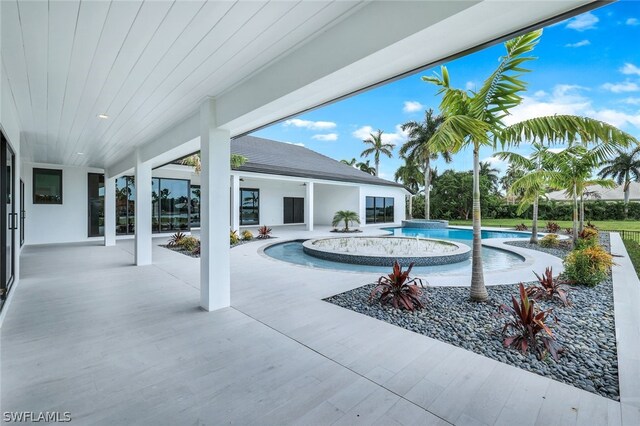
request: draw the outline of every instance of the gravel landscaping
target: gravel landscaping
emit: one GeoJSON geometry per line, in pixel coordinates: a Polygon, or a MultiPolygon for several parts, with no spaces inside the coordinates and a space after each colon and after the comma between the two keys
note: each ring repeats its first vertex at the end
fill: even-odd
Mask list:
{"type": "MultiPolygon", "coordinates": [[[[190,251],[185,250],[178,246],[179,247],[172,247],[165,244],[163,244],[159,247],[163,247],[176,252],[195,258],[200,258],[200,254],[195,254],[190,251]]],[[[253,241],[259,241],[260,239],[255,238],[251,240],[241,240],[237,243],[230,245],[230,249],[253,241]]],[[[275,237],[270,237],[273,238],[275,237]]]]}
{"type": "MultiPolygon", "coordinates": [[[[553,307],[559,323],[553,330],[564,350],[558,363],[549,357],[541,361],[532,353],[524,355],[513,349],[503,347],[501,333],[505,318],[496,315],[501,304],[510,303],[512,295],[518,295],[517,284],[488,286],[490,301],[486,303],[477,303],[469,301],[469,291],[467,287],[426,287],[423,296],[425,309],[413,312],[394,309],[376,302],[368,303],[368,297],[375,284],[369,284],[326,299],[326,301],[477,353],[615,400],[619,400],[617,354],[616,349],[612,283],[610,277],[595,287],[571,287],[569,293],[570,307],[564,307],[558,302],[538,302],[543,309],[553,307]]],[[[608,234],[602,233],[600,242],[609,250],[608,234]]],[[[522,241],[514,245],[526,247],[522,241]]],[[[557,254],[564,258],[566,251],[557,254]]],[[[535,248],[550,253],[549,249],[535,248]]]]}

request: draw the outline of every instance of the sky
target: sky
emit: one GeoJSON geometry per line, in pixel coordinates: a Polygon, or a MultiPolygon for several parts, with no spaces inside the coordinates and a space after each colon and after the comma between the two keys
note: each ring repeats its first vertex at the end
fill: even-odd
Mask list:
{"type": "MultiPolygon", "coordinates": [[[[571,114],[591,117],[610,123],[640,139],[640,1],[629,0],[617,2],[583,14],[544,29],[540,42],[532,54],[539,59],[526,63],[532,72],[525,75],[528,87],[521,105],[511,110],[511,115],[504,120],[507,125],[532,117],[559,114],[571,114]]],[[[255,132],[255,136],[301,145],[338,160],[356,158],[361,161],[360,154],[366,146],[361,142],[378,129],[384,130],[384,139],[396,145],[393,158],[381,157],[380,177],[391,180],[396,170],[403,162],[398,156],[398,149],[407,138],[400,126],[407,121],[424,119],[424,110],[430,108],[437,112],[440,101],[435,87],[420,78],[440,71],[438,66],[298,116],[255,132]]],[[[504,54],[504,45],[498,44],[446,64],[453,87],[475,90],[496,67],[500,56],[504,54]]],[[[472,151],[468,149],[456,154],[450,165],[439,159],[435,164],[440,172],[447,169],[469,170],[472,163],[472,151]]],[[[481,160],[488,161],[502,173],[508,165],[493,157],[493,148],[482,148],[481,160]]],[[[527,155],[530,149],[526,144],[511,150],[527,155]]]]}

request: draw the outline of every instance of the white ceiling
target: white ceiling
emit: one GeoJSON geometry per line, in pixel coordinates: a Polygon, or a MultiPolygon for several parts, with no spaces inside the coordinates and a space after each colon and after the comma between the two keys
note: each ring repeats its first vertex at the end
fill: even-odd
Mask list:
{"type": "MultiPolygon", "coordinates": [[[[330,39],[331,31],[347,19],[368,18],[372,33],[363,40],[356,40],[358,36],[331,41],[329,53],[341,68],[340,59],[351,58],[349,49],[366,47],[370,57],[388,46],[389,40],[378,40],[374,33],[398,32],[397,39],[408,38],[399,19],[417,20],[410,16],[403,18],[380,13],[371,20],[372,11],[383,10],[379,5],[358,1],[170,1],[163,0],[93,1],[27,1],[7,0],[1,2],[2,36],[2,70],[15,103],[22,131],[22,153],[24,158],[37,162],[104,167],[121,159],[163,129],[192,115],[205,97],[246,93],[261,72],[285,60],[313,40],[330,39]],[[106,120],[97,118],[102,112],[111,116],[106,120]]],[[[384,76],[377,74],[358,82],[358,74],[350,74],[351,80],[339,93],[327,92],[316,100],[301,99],[289,114],[361,88],[409,69],[412,64],[425,64],[481,42],[468,28],[437,26],[450,18],[468,12],[467,22],[472,23],[475,17],[469,10],[490,15],[492,10],[505,16],[521,11],[532,15],[497,30],[495,34],[483,29],[487,40],[591,2],[587,0],[566,0],[553,2],[515,1],[506,2],[484,1],[480,11],[478,1],[428,2],[424,23],[442,36],[435,40],[432,33],[428,42],[435,43],[431,57],[422,53],[416,57],[405,51],[388,58],[404,68],[389,69],[384,76]],[[449,31],[461,44],[448,46],[449,31]],[[469,39],[462,41],[468,31],[469,39]]],[[[297,79],[294,71],[282,84],[296,89],[297,79]]],[[[307,66],[311,52],[299,64],[302,71],[307,66]]],[[[283,118],[271,110],[269,120],[283,118]]],[[[300,76],[300,86],[311,83],[300,76]]],[[[332,74],[329,68],[319,79],[332,74]]],[[[267,124],[267,118],[255,124],[267,124]]]]}

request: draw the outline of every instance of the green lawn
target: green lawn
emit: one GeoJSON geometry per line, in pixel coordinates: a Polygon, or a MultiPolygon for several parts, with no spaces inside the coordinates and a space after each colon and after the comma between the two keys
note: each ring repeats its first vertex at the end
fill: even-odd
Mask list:
{"type": "Polygon", "coordinates": [[[623,240],[627,251],[632,262],[639,277],[640,277],[640,244],[634,241],[630,240],[623,240]]]}
{"type": "MultiPolygon", "coordinates": [[[[599,229],[607,231],[612,230],[621,230],[640,231],[640,221],[630,220],[628,221],[592,221],[593,224],[599,229]]],[[[482,219],[482,225],[488,227],[513,227],[518,224],[523,223],[529,227],[531,226],[531,220],[513,219],[482,219]]],[[[449,225],[464,225],[471,226],[473,221],[456,220],[450,220],[449,225]]],[[[571,221],[555,221],[560,225],[562,229],[573,227],[571,221]]],[[[546,220],[541,220],[538,225],[541,230],[543,230],[547,222],[546,220]]]]}

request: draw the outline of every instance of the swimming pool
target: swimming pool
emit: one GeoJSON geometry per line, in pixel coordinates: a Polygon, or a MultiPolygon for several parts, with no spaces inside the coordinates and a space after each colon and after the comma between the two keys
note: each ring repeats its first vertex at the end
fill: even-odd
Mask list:
{"type": "MultiPolygon", "coordinates": [[[[459,241],[468,244],[473,238],[473,233],[471,229],[446,228],[440,229],[414,228],[406,228],[399,227],[395,228],[382,228],[395,236],[402,236],[439,239],[459,241]]],[[[482,230],[481,235],[482,239],[501,238],[529,238],[531,234],[526,232],[502,231],[486,230],[482,230]]]]}

